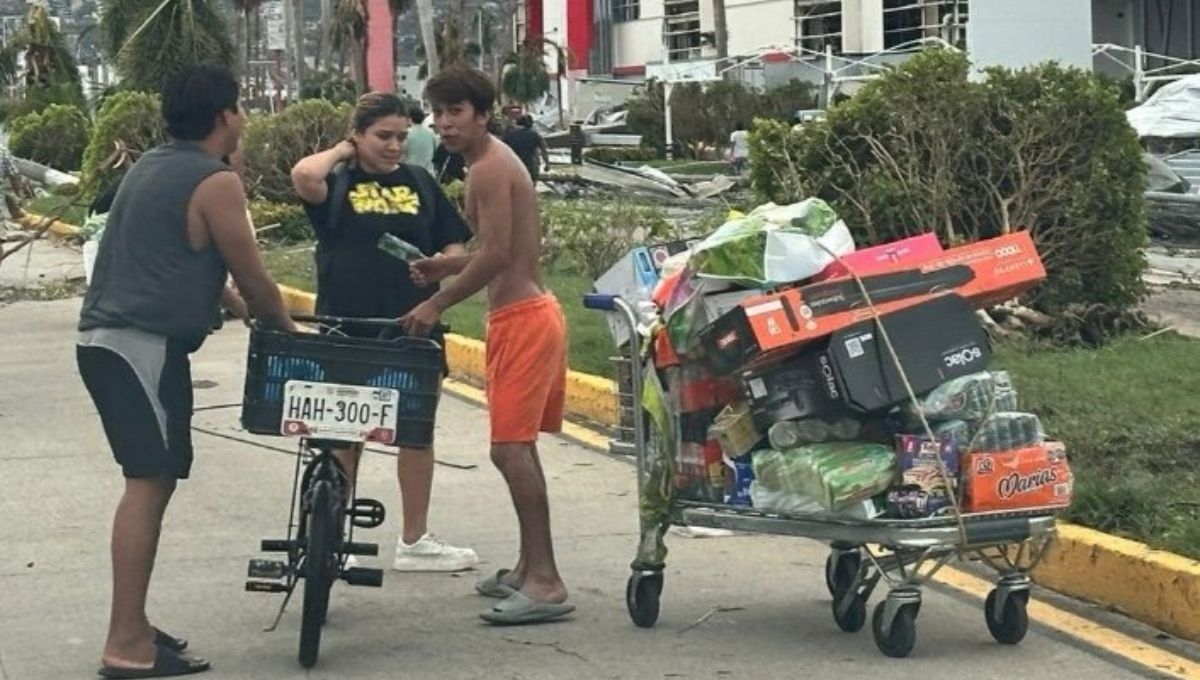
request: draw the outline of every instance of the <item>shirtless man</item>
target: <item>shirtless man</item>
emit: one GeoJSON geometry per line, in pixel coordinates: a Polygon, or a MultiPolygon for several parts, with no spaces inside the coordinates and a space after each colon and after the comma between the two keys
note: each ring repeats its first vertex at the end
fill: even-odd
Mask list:
{"type": "Polygon", "coordinates": [[[561,432],[565,391],[567,335],[565,320],[556,298],[543,287],[539,263],[542,231],[533,183],[517,155],[488,129],[496,94],[488,77],[478,70],[460,67],[443,70],[425,86],[443,142],[450,151],[462,154],[468,166],[465,197],[468,221],[475,233],[476,251],[468,255],[429,258],[412,263],[412,275],[417,284],[457,277],[402,319],[409,333],[424,334],[436,324],[445,310],[487,287],[489,306],[487,341],[487,392],[491,430],[491,458],[508,484],[520,525],[520,554],[514,569],[502,569],[476,584],[481,594],[503,600],[480,617],[495,624],[539,623],[558,619],[574,611],[556,566],[551,534],[546,485],[536,446],[539,432],[561,432]]]}

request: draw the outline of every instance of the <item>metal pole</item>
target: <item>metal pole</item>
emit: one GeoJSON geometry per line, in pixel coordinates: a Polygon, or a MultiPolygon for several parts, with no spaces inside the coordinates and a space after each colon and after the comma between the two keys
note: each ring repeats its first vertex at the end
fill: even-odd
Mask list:
{"type": "Polygon", "coordinates": [[[1133,80],[1135,91],[1135,101],[1140,102],[1144,101],[1146,88],[1144,68],[1143,62],[1144,58],[1142,47],[1139,43],[1134,49],[1134,69],[1133,80]]]}
{"type": "Polygon", "coordinates": [[[668,80],[664,82],[664,107],[665,129],[666,157],[669,161],[674,159],[671,97],[673,91],[674,83],[668,80]]]}

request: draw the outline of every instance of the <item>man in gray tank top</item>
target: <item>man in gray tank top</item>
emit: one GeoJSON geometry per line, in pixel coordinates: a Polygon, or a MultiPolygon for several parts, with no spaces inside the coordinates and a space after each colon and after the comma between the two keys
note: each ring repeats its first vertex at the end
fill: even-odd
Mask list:
{"type": "Polygon", "coordinates": [[[207,670],[209,663],[182,653],[187,643],[152,626],[144,608],[163,516],[178,479],[188,478],[192,459],[190,432],[192,400],[189,354],[199,349],[209,331],[230,273],[253,315],[276,329],[295,330],[277,288],[266,271],[247,218],[245,193],[240,178],[220,159],[236,150],[244,122],[236,82],[229,72],[212,66],[189,67],[163,87],[162,112],[172,141],[143,155],[125,176],[113,202],[80,318],[77,357],[80,374],[97,408],[113,454],[126,479],[124,493],[117,507],[112,534],[113,586],[111,617],[99,673],[106,677],[163,677],[207,670]]]}

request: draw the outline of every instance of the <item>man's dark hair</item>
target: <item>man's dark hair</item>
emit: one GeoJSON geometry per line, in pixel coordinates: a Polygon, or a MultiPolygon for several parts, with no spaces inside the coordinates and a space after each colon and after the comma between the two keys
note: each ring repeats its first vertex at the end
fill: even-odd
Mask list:
{"type": "Polygon", "coordinates": [[[418,106],[409,107],[408,114],[410,119],[413,124],[418,125],[424,121],[425,117],[425,112],[418,106]]]}
{"type": "Polygon", "coordinates": [[[364,133],[371,125],[384,118],[391,116],[410,117],[408,109],[402,100],[394,94],[381,92],[370,92],[363,95],[358,99],[352,115],[352,127],[355,132],[364,133]]]}
{"type": "Polygon", "coordinates": [[[185,141],[199,141],[208,137],[215,129],[217,115],[226,111],[237,113],[238,109],[238,83],[230,71],[214,65],[202,64],[186,67],[164,84],[161,94],[162,98],[161,112],[167,126],[167,132],[174,139],[185,141]]]}
{"type": "Polygon", "coordinates": [[[522,114],[516,121],[518,125],[524,128],[532,128],[534,123],[532,116],[528,114],[522,114]]]}
{"type": "Polygon", "coordinates": [[[477,112],[485,113],[490,116],[497,97],[496,90],[489,77],[479,70],[468,66],[458,65],[440,71],[427,82],[425,93],[431,104],[444,106],[469,102],[477,112]]]}

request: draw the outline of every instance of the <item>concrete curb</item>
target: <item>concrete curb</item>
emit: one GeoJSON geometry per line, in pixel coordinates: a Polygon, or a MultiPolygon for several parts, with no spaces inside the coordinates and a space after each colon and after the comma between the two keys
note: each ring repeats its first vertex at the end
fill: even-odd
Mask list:
{"type": "MultiPolygon", "coordinates": [[[[1072,524],[1059,523],[1056,540],[1034,572],[1035,581],[1046,588],[1114,609],[1184,639],[1200,642],[1200,561],[1153,549],[1146,545],[1072,524]]],[[[569,370],[567,380],[567,412],[605,426],[618,424],[615,383],[610,380],[569,370]]],[[[475,383],[481,383],[486,375],[484,342],[451,333],[447,338],[447,356],[453,373],[475,383]]],[[[312,314],[316,296],[307,292],[281,285],[280,290],[285,302],[292,311],[312,314]]],[[[72,236],[78,233],[77,227],[57,221],[50,228],[58,236],[72,236]]],[[[28,228],[35,228],[43,218],[27,214],[20,222],[28,228]]]]}
{"type": "MultiPolygon", "coordinates": [[[[79,235],[80,231],[79,227],[68,223],[53,219],[50,223],[48,232],[61,238],[71,238],[79,235]]],[[[40,228],[46,218],[42,216],[27,212],[18,219],[18,223],[24,228],[28,230],[36,230],[40,228]]]]}

